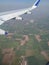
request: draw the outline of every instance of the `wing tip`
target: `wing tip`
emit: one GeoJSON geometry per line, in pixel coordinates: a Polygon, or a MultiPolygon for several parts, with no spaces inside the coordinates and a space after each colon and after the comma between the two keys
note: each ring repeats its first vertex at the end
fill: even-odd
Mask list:
{"type": "Polygon", "coordinates": [[[5,35],[8,35],[8,33],[9,32],[5,31],[5,35]]]}
{"type": "Polygon", "coordinates": [[[41,0],[37,0],[34,5],[37,6],[38,6],[38,5],[40,1],[41,0]]]}

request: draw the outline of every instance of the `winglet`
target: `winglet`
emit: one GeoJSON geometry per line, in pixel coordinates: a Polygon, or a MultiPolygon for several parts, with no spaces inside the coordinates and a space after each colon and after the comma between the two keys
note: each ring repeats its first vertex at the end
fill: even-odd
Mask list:
{"type": "Polygon", "coordinates": [[[38,5],[40,1],[41,0],[37,0],[32,7],[31,10],[36,8],[38,5]]]}
{"type": "Polygon", "coordinates": [[[41,0],[37,0],[34,5],[34,6],[38,6],[38,5],[40,1],[41,0]]]}

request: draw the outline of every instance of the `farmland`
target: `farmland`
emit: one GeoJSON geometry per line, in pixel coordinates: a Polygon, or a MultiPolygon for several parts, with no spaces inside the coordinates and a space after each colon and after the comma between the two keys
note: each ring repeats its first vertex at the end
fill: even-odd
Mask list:
{"type": "Polygon", "coordinates": [[[40,22],[37,21],[33,22],[33,23],[27,20],[28,21],[17,21],[17,23],[15,19],[15,21],[11,20],[9,24],[9,21],[1,26],[0,25],[1,28],[9,31],[9,34],[6,36],[0,36],[0,61],[1,59],[0,64],[3,65],[10,65],[8,64],[13,65],[21,65],[21,63],[25,62],[22,60],[22,56],[23,58],[25,55],[26,60],[28,63],[28,65],[34,65],[32,64],[36,65],[34,64],[39,65],[45,65],[49,60],[49,27],[48,22],[44,21],[45,22],[40,21],[40,22]]]}

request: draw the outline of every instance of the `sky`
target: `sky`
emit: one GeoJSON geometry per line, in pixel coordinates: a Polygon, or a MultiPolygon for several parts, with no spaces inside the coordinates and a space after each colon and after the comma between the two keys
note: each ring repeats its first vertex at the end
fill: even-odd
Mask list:
{"type": "MultiPolygon", "coordinates": [[[[14,10],[16,10],[30,7],[33,5],[36,0],[0,0],[0,13],[3,12],[14,10]]],[[[47,18],[49,22],[49,0],[41,0],[38,7],[36,9],[32,10],[32,14],[28,16],[29,15],[25,15],[25,18],[30,19],[32,18],[34,20],[39,20],[39,21],[43,19],[45,20],[46,19],[47,21],[47,18]]]]}
{"type": "MultiPolygon", "coordinates": [[[[0,0],[0,12],[9,11],[9,10],[23,9],[23,8],[27,8],[33,5],[36,0],[0,0]]],[[[37,14],[40,14],[41,15],[41,14],[44,14],[44,15],[49,15],[49,0],[42,0],[40,1],[39,6],[37,9],[38,11],[37,11],[37,14]],[[42,13],[40,14],[40,13],[42,13]]],[[[35,12],[36,10],[34,10],[35,12]]],[[[34,13],[34,14],[36,14],[34,13]]]]}
{"type": "Polygon", "coordinates": [[[36,1],[34,0],[0,0],[0,3],[3,4],[12,4],[21,3],[19,4],[24,3],[29,3],[33,1],[36,1]]]}
{"type": "MultiPolygon", "coordinates": [[[[35,0],[0,0],[0,4],[12,4],[21,3],[19,4],[23,3],[27,3],[25,4],[31,3],[37,1],[35,0]]],[[[41,0],[41,2],[46,2],[44,3],[49,2],[49,0],[41,0]]]]}
{"type": "MultiPolygon", "coordinates": [[[[21,8],[28,7],[32,5],[33,5],[36,0],[0,0],[0,7],[3,8],[7,8],[5,7],[10,8],[14,7],[13,8],[13,9],[16,8],[21,8]]],[[[49,4],[49,0],[41,0],[40,3],[40,5],[45,4],[43,5],[48,5],[49,4]]]]}

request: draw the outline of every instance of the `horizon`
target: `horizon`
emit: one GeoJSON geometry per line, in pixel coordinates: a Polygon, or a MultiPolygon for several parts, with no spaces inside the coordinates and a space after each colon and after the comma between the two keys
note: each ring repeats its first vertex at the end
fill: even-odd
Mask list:
{"type": "MultiPolygon", "coordinates": [[[[17,0],[0,0],[0,12],[2,12],[12,10],[21,9],[30,7],[37,1],[35,0],[19,0],[21,1],[17,0]]],[[[44,8],[45,10],[48,9],[49,3],[49,1],[45,0],[41,1],[43,0],[40,0],[40,3],[38,8],[44,8]]]]}

